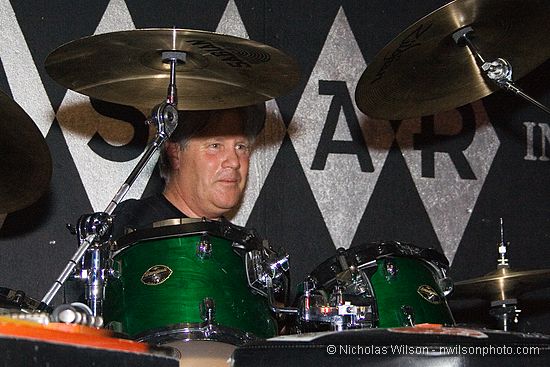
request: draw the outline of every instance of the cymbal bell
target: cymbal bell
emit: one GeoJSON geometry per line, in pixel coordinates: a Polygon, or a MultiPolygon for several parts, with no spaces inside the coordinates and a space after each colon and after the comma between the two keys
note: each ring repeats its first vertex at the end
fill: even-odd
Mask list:
{"type": "Polygon", "coordinates": [[[517,80],[541,64],[550,57],[550,42],[547,37],[550,32],[550,2],[545,0],[483,0],[454,0],[419,20],[410,26],[384,47],[369,64],[359,80],[355,95],[358,108],[370,117],[391,120],[419,117],[449,110],[483,98],[499,89],[495,83],[485,77],[469,48],[457,45],[451,36],[457,31],[468,26],[473,28],[472,39],[485,60],[491,62],[498,58],[505,58],[513,66],[513,81],[517,80]]]}
{"type": "Polygon", "coordinates": [[[10,213],[26,207],[35,202],[48,188],[52,173],[52,162],[49,149],[38,127],[20,106],[8,96],[0,91],[0,213],[10,213]]]}
{"type": "Polygon", "coordinates": [[[299,79],[299,70],[295,60],[278,49],[250,40],[211,32],[183,29],[164,29],[160,28],[115,32],[91,36],[73,41],[61,46],[48,55],[45,64],[46,70],[53,79],[65,87],[97,99],[126,105],[152,107],[166,100],[168,86],[170,79],[170,65],[162,60],[161,52],[174,50],[186,52],[186,62],[176,65],[176,82],[179,99],[178,109],[185,110],[219,109],[256,104],[285,94],[295,86],[299,79]]]}
{"type": "Polygon", "coordinates": [[[454,283],[454,290],[452,296],[458,298],[480,298],[494,301],[512,299],[528,291],[550,287],[550,269],[515,271],[505,267],[496,270],[484,276],[454,283]]]}

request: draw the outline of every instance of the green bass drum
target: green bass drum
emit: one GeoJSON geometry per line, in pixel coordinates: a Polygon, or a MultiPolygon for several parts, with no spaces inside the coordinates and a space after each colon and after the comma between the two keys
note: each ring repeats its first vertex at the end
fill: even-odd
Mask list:
{"type": "Polygon", "coordinates": [[[116,331],[124,333],[134,339],[161,344],[176,340],[206,340],[238,345],[257,338],[268,338],[276,335],[277,327],[265,297],[253,293],[248,285],[243,255],[259,246],[259,240],[243,228],[224,222],[193,219],[176,219],[157,223],[150,228],[132,232],[119,239],[113,247],[111,268],[113,276],[107,281],[103,314],[107,326],[116,331]]]}

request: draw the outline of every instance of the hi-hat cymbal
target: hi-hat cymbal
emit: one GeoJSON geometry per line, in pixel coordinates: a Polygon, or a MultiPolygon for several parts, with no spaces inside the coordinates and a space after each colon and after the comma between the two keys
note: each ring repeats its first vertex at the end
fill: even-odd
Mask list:
{"type": "Polygon", "coordinates": [[[28,206],[35,202],[48,188],[52,172],[52,163],[49,149],[40,131],[33,121],[20,106],[0,90],[0,213],[10,213],[28,206]]]}
{"type": "Polygon", "coordinates": [[[299,77],[298,66],[294,59],[277,49],[254,41],[226,35],[203,31],[180,29],[141,29],[95,35],[70,42],[54,50],[46,59],[45,67],[51,77],[65,87],[97,99],[126,105],[152,107],[165,100],[170,77],[170,65],[162,62],[162,51],[178,50],[186,53],[186,62],[176,66],[176,81],[179,99],[178,109],[189,110],[227,108],[255,104],[285,94],[297,84],[299,77]]]}
{"type": "Polygon", "coordinates": [[[532,290],[550,287],[550,269],[515,271],[508,268],[500,268],[484,276],[454,283],[453,297],[462,298],[480,298],[493,301],[511,299],[515,298],[524,293],[532,290]]]}
{"type": "Polygon", "coordinates": [[[370,117],[395,120],[431,115],[473,102],[490,94],[500,88],[484,76],[468,47],[458,46],[452,38],[453,33],[467,26],[474,28],[473,40],[484,60],[490,62],[500,57],[510,62],[513,68],[513,79],[518,80],[550,57],[550,42],[547,37],[550,32],[550,0],[482,0],[455,0],[440,8],[416,22],[401,33],[380,51],[366,69],[359,80],[355,96],[357,107],[370,117]]]}

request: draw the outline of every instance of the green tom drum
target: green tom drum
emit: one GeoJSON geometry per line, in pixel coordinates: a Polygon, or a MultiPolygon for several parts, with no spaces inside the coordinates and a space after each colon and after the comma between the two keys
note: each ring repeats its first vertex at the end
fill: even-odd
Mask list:
{"type": "Polygon", "coordinates": [[[334,289],[338,289],[339,295],[345,301],[350,300],[351,304],[371,307],[372,311],[369,326],[385,328],[407,326],[413,324],[429,323],[451,325],[455,323],[445,296],[452,288],[452,284],[445,274],[448,269],[448,261],[443,255],[432,249],[421,248],[408,244],[393,241],[389,242],[372,243],[340,250],[338,255],[328,259],[317,267],[310,275],[316,281],[326,302],[331,303],[334,298],[334,289]]]}
{"type": "Polygon", "coordinates": [[[111,258],[113,276],[107,281],[103,315],[107,326],[134,339],[160,344],[165,344],[175,341],[201,340],[214,341],[238,345],[257,338],[268,338],[276,335],[277,327],[265,297],[253,293],[248,285],[243,254],[258,247],[259,240],[245,229],[226,222],[192,219],[179,219],[156,223],[150,228],[132,232],[120,238],[113,247],[111,258]]]}

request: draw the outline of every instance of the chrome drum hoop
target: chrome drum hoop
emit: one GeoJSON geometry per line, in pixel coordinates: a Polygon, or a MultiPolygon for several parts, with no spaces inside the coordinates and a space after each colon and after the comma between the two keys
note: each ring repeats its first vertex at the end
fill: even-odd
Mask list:
{"type": "Polygon", "coordinates": [[[177,341],[212,341],[229,344],[237,346],[244,344],[261,339],[250,333],[235,329],[218,325],[203,323],[198,324],[194,323],[184,323],[172,325],[168,327],[150,330],[141,334],[136,336],[134,340],[159,345],[177,341]]]}

